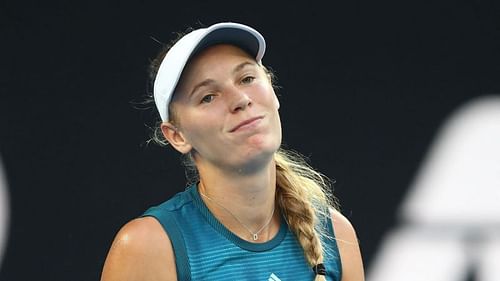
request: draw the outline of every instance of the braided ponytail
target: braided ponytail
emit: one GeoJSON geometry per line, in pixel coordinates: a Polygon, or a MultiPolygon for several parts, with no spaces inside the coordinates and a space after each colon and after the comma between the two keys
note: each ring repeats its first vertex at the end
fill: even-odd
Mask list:
{"type": "MultiPolygon", "coordinates": [[[[329,190],[330,185],[327,178],[309,166],[302,156],[294,152],[280,149],[275,155],[277,187],[276,194],[277,203],[281,210],[290,228],[296,236],[304,252],[305,257],[310,266],[314,268],[318,265],[323,263],[323,248],[321,242],[321,236],[326,235],[319,226],[321,219],[330,219],[330,207],[336,206],[329,190]]],[[[321,281],[326,280],[324,275],[316,273],[315,281],[321,281]]]]}

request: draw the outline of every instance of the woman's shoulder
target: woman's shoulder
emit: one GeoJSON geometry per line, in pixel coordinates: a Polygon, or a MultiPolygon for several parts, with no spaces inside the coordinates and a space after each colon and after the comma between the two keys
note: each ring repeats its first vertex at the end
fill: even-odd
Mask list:
{"type": "Polygon", "coordinates": [[[339,210],[332,208],[331,207],[330,211],[332,222],[335,228],[335,233],[337,238],[338,235],[354,238],[356,238],[356,232],[354,227],[348,218],[343,215],[339,210]]]}
{"type": "Polygon", "coordinates": [[[124,225],[116,235],[106,259],[101,279],[102,281],[125,280],[176,280],[175,264],[175,260],[172,247],[168,235],[163,229],[160,223],[153,217],[141,217],[133,220],[124,225]]]}
{"type": "Polygon", "coordinates": [[[356,280],[357,281],[364,280],[364,271],[362,259],[359,245],[359,241],[354,227],[350,221],[339,211],[335,209],[330,209],[331,217],[334,228],[335,236],[341,259],[342,267],[342,281],[356,280]]]}
{"type": "Polygon", "coordinates": [[[116,236],[112,246],[120,247],[124,247],[137,252],[148,250],[148,248],[154,246],[158,242],[162,242],[169,241],[168,235],[163,229],[158,220],[152,217],[141,217],[130,221],[120,229],[116,236]]]}

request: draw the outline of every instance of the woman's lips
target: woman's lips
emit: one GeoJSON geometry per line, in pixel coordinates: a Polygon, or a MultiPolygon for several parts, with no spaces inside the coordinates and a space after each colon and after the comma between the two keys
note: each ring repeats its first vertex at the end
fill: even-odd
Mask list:
{"type": "Polygon", "coordinates": [[[259,116],[257,117],[256,117],[245,120],[230,130],[231,133],[240,130],[250,127],[255,124],[259,122],[263,117],[264,116],[259,116]]]}

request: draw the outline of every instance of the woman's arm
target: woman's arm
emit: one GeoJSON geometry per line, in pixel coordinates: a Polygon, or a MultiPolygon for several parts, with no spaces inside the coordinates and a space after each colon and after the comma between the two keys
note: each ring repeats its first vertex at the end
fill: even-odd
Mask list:
{"type": "Polygon", "coordinates": [[[362,258],[356,233],[352,225],[346,217],[336,210],[331,210],[332,218],[332,222],[334,227],[335,235],[340,254],[342,266],[342,281],[364,281],[364,270],[362,258]]]}
{"type": "Polygon", "coordinates": [[[169,238],[157,220],[151,217],[144,217],[132,221],[123,226],[116,236],[106,259],[100,281],[177,281],[175,259],[171,243],[169,238]]]}

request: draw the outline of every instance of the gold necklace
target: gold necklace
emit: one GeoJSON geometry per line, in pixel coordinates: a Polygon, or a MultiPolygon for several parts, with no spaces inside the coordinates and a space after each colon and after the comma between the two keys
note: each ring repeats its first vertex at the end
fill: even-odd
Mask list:
{"type": "Polygon", "coordinates": [[[253,241],[257,241],[259,237],[258,236],[270,223],[273,217],[275,209],[275,207],[273,204],[273,210],[267,222],[256,232],[251,231],[249,227],[248,227],[242,222],[230,211],[221,204],[199,191],[200,194],[204,197],[210,201],[214,203],[223,209],[227,212],[239,223],[251,234],[253,241]]]}

